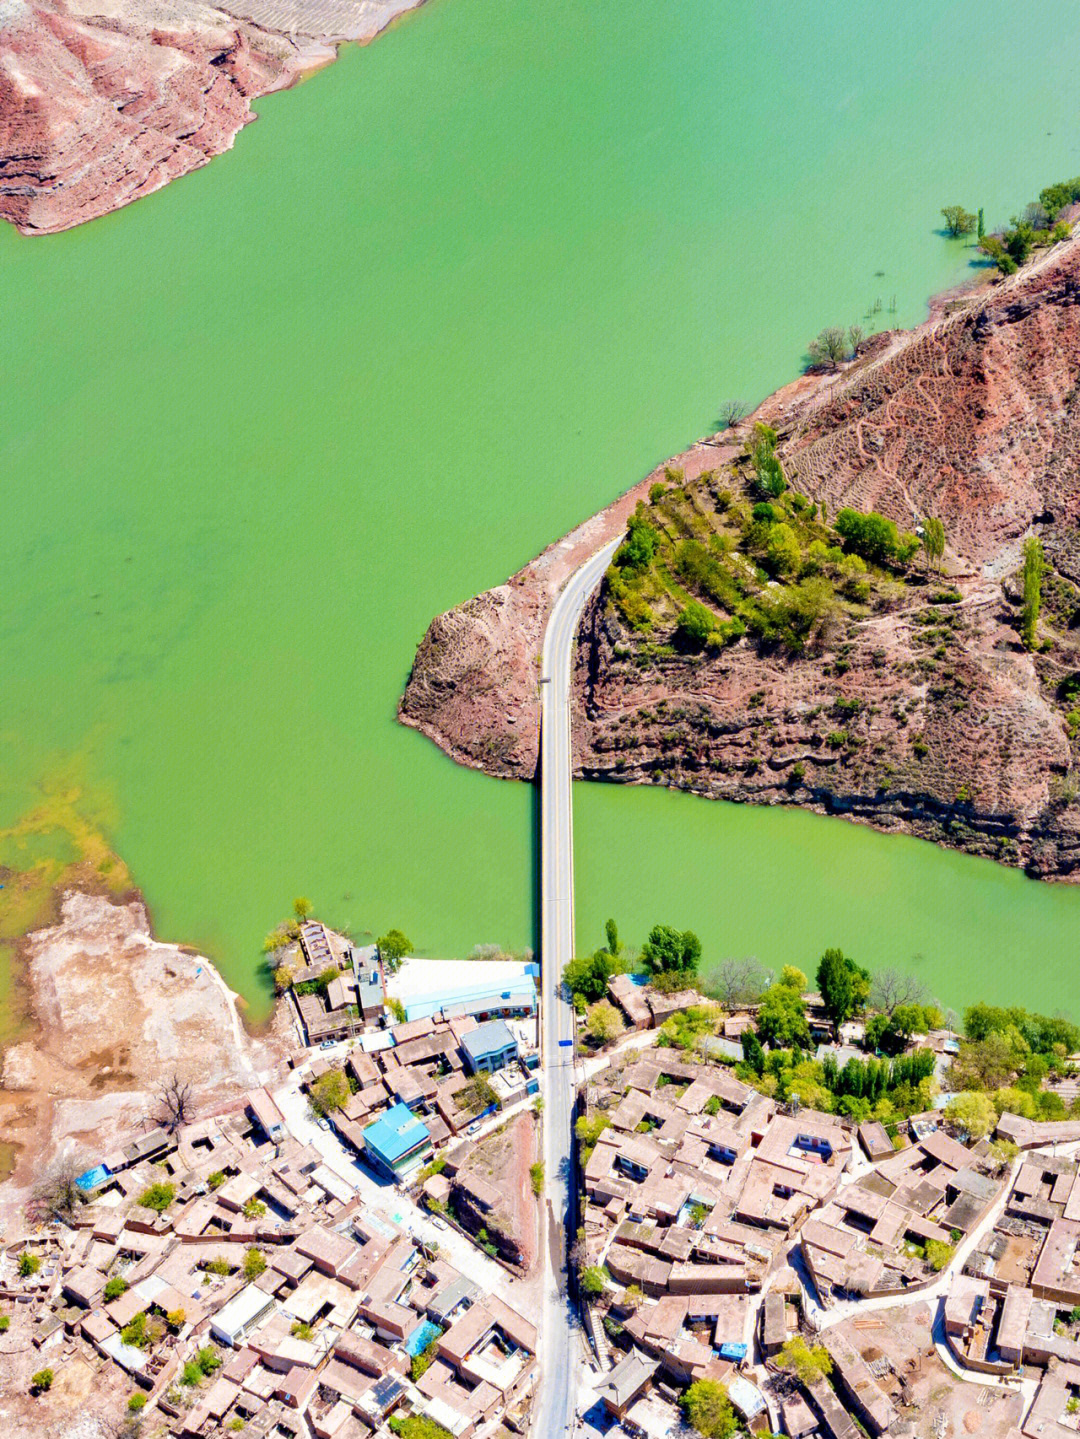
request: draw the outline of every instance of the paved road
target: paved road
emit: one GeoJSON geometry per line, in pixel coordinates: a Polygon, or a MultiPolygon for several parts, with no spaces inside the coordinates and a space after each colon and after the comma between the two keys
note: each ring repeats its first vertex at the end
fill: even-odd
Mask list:
{"type": "Polygon", "coordinates": [[[546,629],[542,660],[541,763],[542,857],[541,942],[543,1000],[543,1046],[545,1082],[544,1151],[547,1208],[546,1263],[541,1334],[541,1379],[532,1432],[543,1439],[560,1439],[571,1430],[575,1415],[580,1349],[576,1317],[568,1301],[566,1279],[566,1234],[571,1185],[571,1119],[575,1093],[573,1049],[559,1044],[574,1037],[573,1012],[561,993],[561,973],[574,952],[574,919],[570,707],[570,684],[573,643],[581,613],[606,568],[621,536],[591,558],[572,576],[557,600],[546,629]]]}

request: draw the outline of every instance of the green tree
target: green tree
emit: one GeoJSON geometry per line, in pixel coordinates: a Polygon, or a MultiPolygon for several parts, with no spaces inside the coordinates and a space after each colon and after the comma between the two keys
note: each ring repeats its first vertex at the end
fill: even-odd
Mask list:
{"type": "Polygon", "coordinates": [[[937,518],[928,518],[924,523],[923,530],[922,543],[926,557],[926,563],[927,573],[932,568],[939,569],[944,554],[945,544],[945,535],[944,526],[941,520],[937,518]]]}
{"type": "Polygon", "coordinates": [[[258,1278],[267,1269],[266,1261],[262,1252],[256,1247],[252,1246],[245,1251],[242,1267],[244,1277],[250,1282],[258,1278]]]}
{"type": "Polygon", "coordinates": [[[19,1254],[18,1265],[18,1273],[20,1277],[25,1278],[31,1277],[38,1273],[41,1267],[41,1257],[25,1249],[19,1254]]]}
{"type": "Polygon", "coordinates": [[[51,1388],[54,1378],[54,1371],[50,1368],[45,1368],[31,1375],[31,1386],[34,1392],[41,1393],[46,1392],[51,1388]]]}
{"type": "Polygon", "coordinates": [[[129,1286],[126,1279],[119,1275],[111,1278],[106,1283],[103,1296],[106,1303],[114,1301],[126,1292],[129,1286]]]}
{"type": "Polygon", "coordinates": [[[586,1024],[586,1031],[589,1037],[599,1043],[604,1043],[619,1037],[625,1030],[625,1024],[618,1010],[607,1000],[600,1000],[589,1009],[586,1024]]]}
{"type": "Polygon", "coordinates": [[[991,1132],[997,1122],[997,1114],[990,1096],[984,1092],[966,1091],[956,1095],[948,1101],[944,1111],[945,1119],[967,1135],[972,1140],[982,1139],[991,1132]]]}
{"type": "Polygon", "coordinates": [[[614,958],[618,958],[624,950],[624,946],[619,938],[618,927],[614,918],[608,918],[605,923],[606,952],[614,958]]]}
{"type": "Polygon", "coordinates": [[[870,980],[868,971],[859,967],[839,949],[827,949],[818,966],[816,979],[826,1013],[837,1027],[864,1007],[869,994],[870,980]]]}
{"type": "Polygon", "coordinates": [[[895,523],[884,516],[874,512],[864,513],[848,508],[842,508],[837,514],[834,527],[849,550],[872,563],[884,565],[896,558],[900,550],[900,539],[895,523]]]}
{"type": "Polygon", "coordinates": [[[676,636],[682,648],[697,651],[704,647],[710,634],[717,628],[717,619],[705,606],[696,601],[691,601],[679,612],[676,623],[676,636]]]}
{"type": "Polygon", "coordinates": [[[1024,645],[1030,651],[1037,647],[1037,630],[1041,604],[1042,579],[1045,572],[1045,563],[1042,546],[1037,538],[1029,537],[1025,542],[1022,574],[1023,584],[1022,624],[1021,631],[1024,645]]]}
{"type": "Polygon", "coordinates": [[[175,1187],[172,1183],[164,1182],[158,1182],[151,1185],[139,1195],[138,1201],[139,1205],[161,1214],[166,1210],[173,1201],[176,1192],[175,1187]]]}
{"type": "Polygon", "coordinates": [[[607,1274],[605,1269],[599,1266],[585,1266],[582,1270],[580,1276],[580,1283],[582,1291],[590,1298],[594,1298],[602,1294],[606,1286],[607,1274]]]}
{"type": "Polygon", "coordinates": [[[659,540],[659,533],[649,521],[643,511],[640,509],[628,518],[627,537],[615,553],[613,564],[618,568],[642,572],[648,569],[652,563],[659,540]]]}
{"type": "Polygon", "coordinates": [[[951,205],[942,208],[941,213],[944,219],[950,236],[955,238],[975,231],[978,217],[959,205],[951,205]]]}
{"type": "Polygon", "coordinates": [[[955,1253],[955,1248],[941,1241],[931,1239],[926,1242],[925,1249],[926,1262],[934,1272],[939,1272],[950,1263],[955,1253]]]}
{"type": "Polygon", "coordinates": [[[740,1038],[744,1061],[760,1076],[763,1072],[764,1066],[764,1051],[760,1041],[755,1031],[751,1029],[745,1029],[740,1038]]]}
{"type": "Polygon", "coordinates": [[[782,1368],[792,1371],[804,1385],[810,1386],[830,1373],[832,1368],[831,1358],[824,1345],[808,1346],[802,1335],[795,1335],[783,1345],[776,1362],[782,1368]]]}
{"type": "Polygon", "coordinates": [[[766,545],[766,554],[769,566],[774,574],[785,576],[792,574],[799,569],[801,561],[801,549],[794,529],[786,523],[779,523],[772,526],[766,545]]]}
{"type": "Polygon", "coordinates": [[[397,929],[392,929],[376,941],[379,953],[388,972],[392,974],[396,973],[400,966],[402,959],[410,954],[413,947],[410,941],[403,932],[397,929]]]}
{"type": "Polygon", "coordinates": [[[462,1092],[465,1099],[465,1107],[474,1113],[493,1107],[499,1107],[498,1097],[487,1075],[478,1072],[470,1080],[462,1092]]]}
{"type": "Polygon", "coordinates": [[[312,911],[312,903],[305,897],[301,896],[294,899],[293,904],[293,911],[297,920],[301,922],[305,921],[310,915],[312,911]]]}
{"type": "Polygon", "coordinates": [[[680,1401],[687,1421],[705,1439],[728,1439],[737,1429],[737,1420],[724,1386],[715,1380],[701,1379],[690,1385],[680,1401]]]}
{"type": "Polygon", "coordinates": [[[587,1002],[594,1002],[606,996],[608,983],[612,975],[623,971],[624,965],[620,957],[604,949],[599,949],[592,954],[571,960],[564,970],[563,979],[573,995],[580,996],[587,1002]]]}
{"type": "Polygon", "coordinates": [[[983,207],[979,207],[977,214],[976,229],[977,237],[977,241],[981,244],[985,236],[984,215],[984,211],[983,207]]]}
{"type": "Polygon", "coordinates": [[[809,1046],[810,1035],[803,1002],[799,993],[783,984],[774,984],[764,995],[758,1015],[758,1030],[760,1037],[777,1048],[790,1048],[795,1045],[805,1048],[809,1046]]]}
{"type": "Polygon", "coordinates": [[[993,262],[1001,273],[1007,275],[1015,273],[1018,268],[1017,263],[1008,252],[1001,238],[995,235],[985,235],[977,248],[993,262]]]}
{"type": "Polygon", "coordinates": [[[839,327],[826,327],[807,345],[807,352],[812,365],[825,365],[835,369],[848,353],[847,338],[843,329],[839,327]]]}
{"type": "Polygon", "coordinates": [[[690,975],[696,975],[701,956],[701,943],[696,934],[689,930],[680,932],[672,926],[656,925],[651,931],[641,953],[641,958],[650,972],[655,975],[674,972],[690,975]]]}
{"type": "Polygon", "coordinates": [[[336,1110],[343,1109],[350,1099],[351,1092],[346,1076],[341,1069],[331,1069],[313,1081],[309,1087],[308,1098],[311,1110],[319,1117],[324,1117],[336,1110]]]}
{"type": "Polygon", "coordinates": [[[785,965],[781,970],[778,983],[787,988],[793,989],[796,993],[801,994],[808,990],[808,979],[805,973],[795,966],[785,965]]]}
{"type": "Polygon", "coordinates": [[[545,1181],[545,1167],[543,1161],[536,1161],[530,1168],[530,1180],[532,1191],[536,1197],[540,1197],[543,1193],[545,1181]]]}

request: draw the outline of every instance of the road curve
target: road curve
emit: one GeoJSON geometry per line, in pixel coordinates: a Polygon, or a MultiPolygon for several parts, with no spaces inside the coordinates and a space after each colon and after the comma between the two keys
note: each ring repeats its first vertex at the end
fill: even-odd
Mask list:
{"type": "Polygon", "coordinates": [[[543,647],[541,697],[541,950],[543,995],[544,1123],[544,1156],[546,1183],[546,1265],[540,1347],[541,1374],[531,1430],[540,1439],[560,1439],[571,1431],[575,1415],[579,1364],[575,1316],[567,1295],[566,1268],[567,1218],[571,1194],[571,1125],[575,1091],[573,1049],[559,1044],[573,1039],[573,1010],[561,993],[561,975],[574,950],[574,918],[570,696],[573,646],[581,614],[621,540],[621,534],[576,570],[558,596],[547,625],[543,647]]]}

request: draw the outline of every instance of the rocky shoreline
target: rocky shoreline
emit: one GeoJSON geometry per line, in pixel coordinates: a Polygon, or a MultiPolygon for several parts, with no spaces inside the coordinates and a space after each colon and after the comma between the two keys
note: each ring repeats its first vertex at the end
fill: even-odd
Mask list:
{"type": "Polygon", "coordinates": [[[574,681],[576,774],[623,783],[657,783],[735,802],[797,805],[997,859],[1044,878],[1080,879],[1080,818],[1076,803],[1072,674],[1080,672],[1074,625],[1080,613],[1080,560],[1075,535],[1080,505],[1080,246],[1073,239],[1000,284],[949,295],[916,330],[879,335],[837,374],[806,374],[770,397],[736,432],[711,436],[655,470],[618,501],[501,586],[435,619],[422,642],[400,708],[401,721],[424,732],[454,758],[492,774],[529,780],[537,765],[537,669],[544,625],[554,596],[571,571],[613,535],[654,486],[679,487],[698,507],[711,505],[721,480],[728,485],[752,420],[765,420],[780,433],[779,453],[793,487],[834,514],[843,506],[881,511],[907,529],[918,515],[938,515],[946,525],[946,580],[959,598],[942,620],[916,582],[890,613],[867,617],[822,651],[797,657],[744,639],[713,654],[689,656],[634,631],[617,612],[606,583],[586,611],[579,635],[574,681]],[[1047,646],[1033,656],[1019,643],[1016,576],[1023,538],[1038,535],[1050,563],[1047,646]],[[845,722],[850,743],[834,744],[839,724],[831,708],[860,698],[859,721],[845,722]],[[941,645],[928,650],[924,638],[940,631],[941,645]]]}
{"type": "Polygon", "coordinates": [[[294,84],[304,73],[331,61],[341,41],[367,42],[422,0],[323,0],[311,6],[296,0],[229,0],[223,8],[193,0],[118,0],[104,13],[88,0],[11,0],[0,36],[0,216],[26,235],[56,233],[119,208],[204,165],[231,147],[239,130],[255,118],[251,101],[294,84]]]}

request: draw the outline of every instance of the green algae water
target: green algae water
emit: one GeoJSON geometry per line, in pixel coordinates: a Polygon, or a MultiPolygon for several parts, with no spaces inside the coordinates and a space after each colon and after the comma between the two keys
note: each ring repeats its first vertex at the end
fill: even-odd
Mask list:
{"type": "MultiPolygon", "coordinates": [[[[1064,2],[1018,13],[1000,0],[872,0],[822,7],[789,0],[431,0],[421,11],[288,94],[267,98],[231,153],[137,205],[64,235],[31,240],[0,231],[0,414],[5,572],[0,614],[0,829],[66,785],[108,816],[108,839],[147,894],[159,934],[203,947],[261,1014],[260,938],[300,892],[356,934],[399,925],[426,954],[460,955],[480,941],[521,947],[534,941],[532,791],[462,771],[393,718],[415,647],[432,614],[495,582],[713,423],[723,397],[759,398],[798,371],[806,340],[826,324],[916,323],[929,294],[969,274],[970,250],[935,233],[940,206],[961,201],[998,223],[1047,182],[1080,171],[1076,15],[1064,2]]],[[[980,996],[1076,1010],[1067,975],[1080,938],[1080,895],[910,842],[791,812],[738,810],[668,794],[578,787],[578,933],[590,945],[608,912],[634,941],[655,918],[697,927],[712,959],[737,951],[808,965],[824,943],[841,943],[865,962],[918,961],[944,1001],[980,996]]]]}

